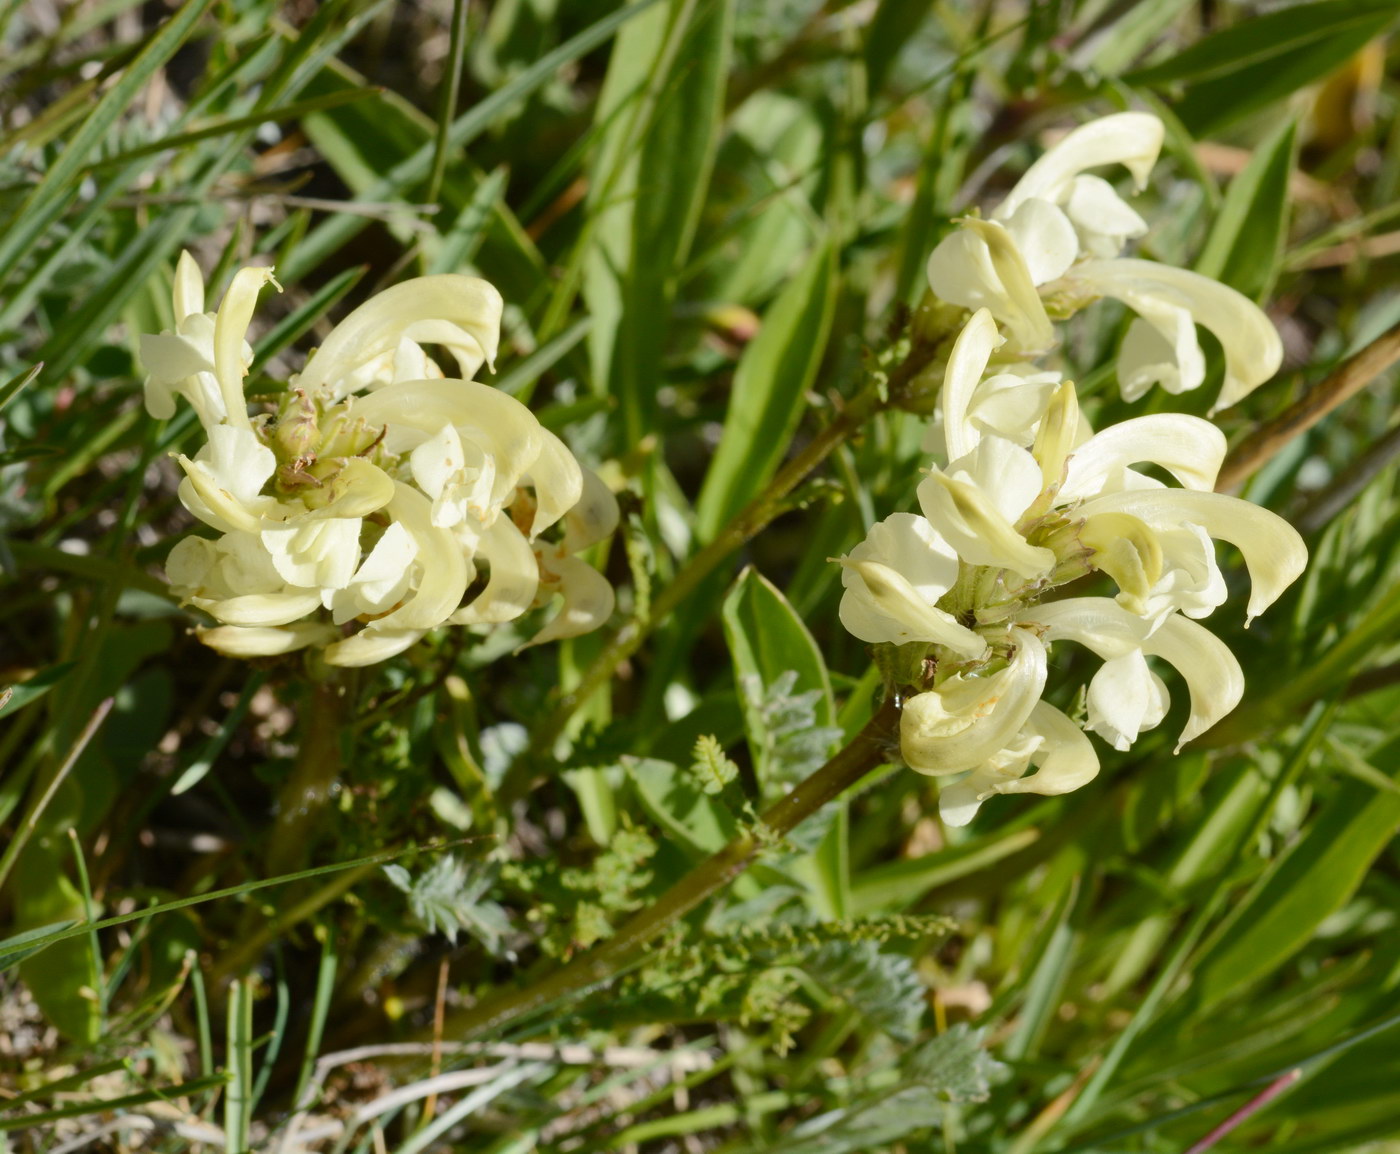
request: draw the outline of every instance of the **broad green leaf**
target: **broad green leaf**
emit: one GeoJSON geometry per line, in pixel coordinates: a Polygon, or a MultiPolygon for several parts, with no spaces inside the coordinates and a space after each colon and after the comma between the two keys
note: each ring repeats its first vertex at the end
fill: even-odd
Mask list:
{"type": "Polygon", "coordinates": [[[714,538],[726,522],[765,486],[777,470],[803,412],[805,394],[811,386],[822,361],[835,307],[835,255],[831,244],[823,246],[770,307],[757,336],[745,350],[734,376],[730,403],[719,447],[709,469],[697,503],[697,534],[703,542],[714,538]]]}
{"type": "Polygon", "coordinates": [[[1172,82],[1186,82],[1187,92],[1175,109],[1179,117],[1196,136],[1207,136],[1294,93],[1338,67],[1373,38],[1381,34],[1398,13],[1393,0],[1323,0],[1250,17],[1191,46],[1163,62],[1127,76],[1128,83],[1140,86],[1155,86],[1172,82]]]}
{"type": "Polygon", "coordinates": [[[656,7],[620,33],[595,117],[608,126],[592,167],[589,204],[594,211],[592,245],[585,262],[584,293],[595,321],[589,337],[595,377],[619,401],[627,444],[634,444],[653,429],[657,392],[679,272],[686,261],[712,172],[730,53],[733,0],[721,0],[705,5],[656,7]]]}
{"type": "Polygon", "coordinates": [[[1196,264],[1196,271],[1226,284],[1259,303],[1270,295],[1280,267],[1288,224],[1289,184],[1294,164],[1296,122],[1289,120],[1255,151],[1247,167],[1231,183],[1202,254],[1196,264]]]}
{"type": "MultiPolygon", "coordinates": [[[[757,684],[761,693],[778,684],[785,674],[792,676],[790,694],[816,694],[813,703],[813,724],[823,728],[832,726],[835,718],[830,681],[823,657],[810,632],[777,588],[753,568],[744,569],[723,603],[722,616],[725,635],[739,684],[757,684]]],[[[773,747],[770,719],[763,715],[762,701],[747,691],[743,696],[748,741],[761,785],[766,785],[775,766],[770,764],[773,747]]]]}
{"type": "MultiPolygon", "coordinates": [[[[1289,847],[1240,906],[1226,929],[1213,944],[1197,968],[1191,996],[1201,1008],[1209,1007],[1244,985],[1271,972],[1310,940],[1319,924],[1348,901],[1374,861],[1400,829],[1400,797],[1347,778],[1298,841],[1289,847]]],[[[1392,777],[1400,773],[1400,739],[1394,739],[1370,759],[1391,769],[1392,777]]]]}
{"type": "Polygon", "coordinates": [[[622,762],[636,789],[638,799],[649,816],[694,857],[707,856],[719,850],[739,833],[738,822],[717,798],[705,794],[694,774],[672,763],[650,758],[629,758],[622,762]]]}
{"type": "MultiPolygon", "coordinates": [[[[102,1030],[98,1001],[92,987],[98,962],[93,953],[93,938],[71,937],[46,950],[42,958],[35,956],[53,939],[33,938],[14,960],[18,962],[19,974],[47,1019],[67,1038],[86,1045],[96,1042],[102,1030]]],[[[63,871],[67,865],[67,845],[60,851],[55,838],[30,842],[16,862],[13,874],[14,914],[18,925],[74,926],[87,910],[82,896],[63,871]]]]}

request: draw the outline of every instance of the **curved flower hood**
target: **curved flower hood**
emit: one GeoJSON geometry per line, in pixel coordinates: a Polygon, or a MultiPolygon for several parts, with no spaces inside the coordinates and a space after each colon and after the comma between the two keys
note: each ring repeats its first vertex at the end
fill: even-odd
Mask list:
{"type": "Polygon", "coordinates": [[[204,312],[204,286],[193,260],[185,253],[177,265],[173,295],[176,329],[141,340],[149,412],[170,417],[180,396],[192,404],[208,439],[193,457],[182,457],[181,501],[218,537],[188,537],[171,552],[166,571],[179,596],[221,622],[198,633],[208,645],[234,656],[269,656],[315,645],[331,665],[367,665],[399,653],[441,624],[499,625],[562,593],[564,609],[535,640],[575,635],[605,622],[614,605],[608,581],[572,554],[609,536],[617,522],[614,497],[522,403],[469,377],[496,357],[502,298],[488,282],[463,276],[427,276],[390,288],[358,308],[334,329],[285,392],[275,412],[250,413],[242,385],[252,358],[245,336],[261,287],[273,281],[270,268],[237,272],[216,312],[204,312]],[[426,350],[436,344],[455,357],[462,378],[445,378],[426,350]]]}
{"type": "Polygon", "coordinates": [[[1139,111],[1107,116],[1074,129],[1033,164],[987,220],[969,215],[933,251],[926,267],[930,288],[937,297],[972,310],[987,309],[1008,336],[1004,357],[1032,358],[1052,350],[1059,341],[1052,318],[1067,316],[1098,299],[1115,298],[1137,314],[1123,342],[1118,359],[1118,374],[1124,399],[1136,400],[1157,384],[1172,394],[1198,388],[1206,378],[1205,359],[1196,332],[1197,324],[1211,330],[1225,349],[1226,379],[1214,410],[1230,407],[1274,375],[1282,362],[1282,344],[1271,322],[1255,304],[1233,289],[1200,274],[1160,263],[1120,256],[1126,243],[1147,234],[1148,226],[1106,180],[1087,171],[1114,165],[1126,168],[1141,191],[1163,145],[1163,126],[1156,117],[1139,111]]]}
{"type": "Polygon", "coordinates": [[[1093,433],[1082,420],[1074,385],[1060,380],[1046,390],[1003,383],[987,368],[1002,343],[992,312],[983,308],[970,319],[949,353],[939,410],[949,462],[931,466],[918,491],[920,514],[896,513],[873,526],[866,539],[841,558],[844,591],[839,614],[848,631],[870,644],[902,647],[885,667],[902,671],[901,752],[911,768],[936,776],[962,775],[939,795],[943,819],[955,825],[969,821],[982,801],[999,792],[1065,793],[1094,778],[1099,762],[1082,730],[1092,731],[1121,751],[1165,719],[1170,701],[1166,684],[1149,662],[1165,662],[1184,678],[1192,703],[1180,744],[1194,739],[1234,708],[1243,694],[1243,675],[1230,649],[1198,622],[1226,600],[1226,586],[1215,557],[1215,538],[1239,548],[1253,582],[1247,617],[1264,611],[1304,569],[1307,551],[1297,531],[1270,511],[1212,491],[1226,451],[1225,438],[1211,422],[1182,414],[1143,415],[1093,433]],[[1085,687],[1083,724],[1040,700],[1047,683],[1049,649],[1071,641],[1093,652],[1103,663],[1085,687]],[[1116,584],[1116,595],[1045,600],[1047,593],[1097,573],[1116,584]],[[1177,482],[1173,486],[1139,470],[1153,464],[1177,482]]]}

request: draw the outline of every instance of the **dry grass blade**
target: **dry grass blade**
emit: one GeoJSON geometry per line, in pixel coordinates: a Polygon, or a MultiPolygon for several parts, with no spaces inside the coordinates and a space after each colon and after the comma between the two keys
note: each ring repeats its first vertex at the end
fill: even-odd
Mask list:
{"type": "Polygon", "coordinates": [[[1222,468],[1216,486],[1218,491],[1227,492],[1237,488],[1292,440],[1310,429],[1331,412],[1371,383],[1400,358],[1400,326],[1396,326],[1349,358],[1281,414],[1252,432],[1231,451],[1222,468]]]}

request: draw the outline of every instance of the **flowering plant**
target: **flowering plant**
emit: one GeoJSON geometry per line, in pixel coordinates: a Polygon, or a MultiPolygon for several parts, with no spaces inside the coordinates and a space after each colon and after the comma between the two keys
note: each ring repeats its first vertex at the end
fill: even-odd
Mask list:
{"type": "Polygon", "coordinates": [[[609,535],[617,523],[617,505],[606,487],[517,400],[470,378],[497,353],[501,295],[483,279],[447,275],[420,278],[388,289],[348,315],[290,381],[273,411],[250,416],[243,386],[253,353],[244,339],[260,288],[273,281],[271,269],[246,268],[237,273],[216,312],[204,312],[204,284],[192,257],[181,256],[172,290],[176,329],[142,338],[147,407],[154,417],[172,416],[177,395],[191,403],[208,439],[193,457],[181,455],[180,499],[217,537],[188,536],[170,552],[166,573],[179,596],[221,623],[196,631],[206,644],[232,656],[266,656],[318,645],[330,665],[361,666],[393,656],[437,626],[503,624],[562,592],[564,606],[530,643],[573,636],[601,625],[613,610],[613,593],[605,577],[573,555],[609,535]],[[446,348],[458,362],[460,378],[446,378],[425,350],[429,344],[446,348]]]}
{"type": "Polygon", "coordinates": [[[1142,314],[1131,327],[1117,366],[1125,397],[1135,399],[1155,380],[1174,393],[1200,384],[1205,368],[1193,327],[1198,319],[1218,330],[1226,351],[1226,387],[1216,407],[1232,404],[1274,372],[1281,356],[1278,336],[1262,312],[1235,291],[1195,273],[1116,256],[1125,239],[1146,233],[1146,226],[1105,181],[1082,170],[1116,161],[1143,183],[1161,145],[1162,124],[1147,113],[1125,113],[1081,126],[1033,165],[987,222],[970,217],[932,253],[927,272],[935,295],[975,308],[948,355],[939,402],[944,459],[917,488],[921,514],[893,513],[843,558],[841,620],[856,637],[879,646],[897,647],[898,659],[886,658],[893,687],[905,697],[900,724],[902,754],[912,768],[934,775],[963,775],[939,794],[943,819],[960,826],[995,792],[1065,793],[1091,781],[1100,766],[1085,729],[1123,750],[1167,716],[1168,689],[1146,659],[1159,658],[1179,669],[1190,690],[1191,712],[1177,746],[1199,735],[1239,704],[1245,681],[1230,649],[1200,624],[1227,597],[1212,539],[1238,546],[1254,581],[1247,617],[1264,611],[1302,571],[1308,554],[1299,534],[1274,513],[1212,491],[1226,452],[1225,438],[1211,422],[1179,413],[1141,416],[1093,433],[1082,418],[1074,385],[1038,362],[1056,343],[1045,302],[1068,315],[1089,295],[1116,295],[1142,314]],[[1059,640],[1081,643],[1104,661],[1085,693],[1085,716],[1077,721],[1045,701],[1048,647],[1059,640]],[[1114,597],[1050,595],[1096,572],[1116,583],[1114,597]],[[1175,489],[1132,466],[1156,464],[1181,485],[1175,489]],[[1153,359],[1165,333],[1172,333],[1173,358],[1153,359]]]}

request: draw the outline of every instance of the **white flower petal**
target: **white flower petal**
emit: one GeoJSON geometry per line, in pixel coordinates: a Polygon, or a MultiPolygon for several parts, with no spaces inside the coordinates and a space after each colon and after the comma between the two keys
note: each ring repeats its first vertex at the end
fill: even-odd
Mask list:
{"type": "Polygon", "coordinates": [[[981,307],[962,329],[950,353],[940,396],[946,450],[950,459],[960,458],[974,450],[981,438],[981,432],[968,421],[968,410],[994,349],[1004,343],[991,312],[981,307]]]}
{"type": "Polygon", "coordinates": [[[296,521],[265,526],[260,533],[261,539],[277,571],[289,584],[324,591],[343,589],[348,585],[360,561],[359,538],[363,519],[354,517],[296,521]]]}
{"type": "Polygon", "coordinates": [[[1169,265],[1134,259],[1083,262],[1073,268],[1067,279],[1098,294],[1117,298],[1156,326],[1163,306],[1184,310],[1198,323],[1210,330],[1219,340],[1225,353],[1226,379],[1212,412],[1231,406],[1276,373],[1282,362],[1282,344],[1277,331],[1266,315],[1241,293],[1208,277],[1169,265]]]}
{"type": "Polygon", "coordinates": [[[354,635],[329,645],[324,652],[324,660],[331,665],[341,667],[361,667],[381,662],[408,649],[422,637],[426,631],[389,628],[381,626],[379,622],[373,622],[354,635]]]}
{"type": "Polygon", "coordinates": [[[947,476],[934,468],[918,489],[919,505],[935,530],[955,548],[961,558],[973,564],[1007,568],[1029,580],[1037,579],[1055,565],[1055,555],[1051,549],[1030,545],[979,486],[947,476]]]}
{"type": "Polygon", "coordinates": [[[491,493],[492,506],[506,504],[520,481],[540,456],[543,430],[528,408],[501,391],[476,382],[448,380],[400,381],[356,400],[353,412],[373,427],[385,427],[385,448],[392,453],[406,455],[424,441],[439,434],[445,424],[452,424],[463,441],[472,441],[493,461],[496,474],[491,493]]]}
{"type": "Polygon", "coordinates": [[[1060,204],[1071,194],[1075,178],[1086,170],[1111,164],[1121,164],[1128,169],[1139,189],[1144,186],[1159,154],[1164,137],[1163,123],[1150,113],[1124,112],[1100,118],[1077,127],[1031,165],[996,211],[995,216],[1004,220],[1029,198],[1038,198],[1060,204]]]}
{"type": "Polygon", "coordinates": [[[1148,462],[1162,466],[1189,490],[1212,491],[1228,445],[1224,434],[1211,422],[1184,414],[1155,414],[1126,420],[1099,432],[1074,451],[1056,503],[1078,500],[1124,488],[1124,471],[1134,464],[1148,462]]]}
{"type": "Polygon", "coordinates": [[[1221,494],[1170,489],[1144,489],[1098,496],[1079,507],[1078,514],[1087,517],[1099,512],[1124,511],[1156,527],[1178,527],[1192,522],[1203,527],[1212,537],[1230,542],[1242,552],[1253,585],[1247,608],[1247,620],[1251,620],[1270,606],[1305,569],[1308,551],[1299,533],[1282,518],[1247,501],[1221,494]]]}
{"type": "Polygon", "coordinates": [[[390,524],[344,589],[338,590],[331,604],[333,621],[337,626],[362,615],[378,615],[391,611],[403,597],[409,586],[417,553],[417,542],[402,524],[395,522],[390,524]]]}
{"type": "Polygon", "coordinates": [[[319,393],[334,399],[384,381],[362,379],[364,366],[394,355],[401,342],[444,344],[458,358],[464,377],[470,378],[483,361],[493,363],[497,348],[503,303],[499,292],[485,280],[457,275],[438,275],[413,279],[380,292],[345,318],[312,356],[296,383],[309,393],[319,393]]]}
{"type": "Polygon", "coordinates": [[[1031,198],[1022,201],[1012,214],[1004,220],[1004,224],[1025,264],[1032,283],[1037,286],[1056,280],[1068,270],[1078,255],[1079,239],[1074,226],[1064,212],[1046,200],[1031,198]]]}
{"type": "Polygon", "coordinates": [[[583,494],[583,479],[580,465],[568,448],[555,435],[540,427],[539,434],[539,453],[529,467],[527,475],[535,490],[536,510],[530,531],[532,539],[563,516],[565,512],[576,505],[583,494]]]}
{"type": "Polygon", "coordinates": [[[963,779],[941,788],[939,796],[940,815],[946,824],[958,827],[968,824],[983,801],[996,794],[1031,793],[1058,795],[1078,789],[1097,777],[1100,763],[1092,745],[1078,726],[1060,711],[1042,701],[1036,704],[1013,744],[963,779]],[[1030,764],[1039,765],[1039,772],[1029,776],[1023,776],[1030,764]]]}
{"type": "Polygon", "coordinates": [[[177,326],[188,317],[204,312],[205,289],[202,274],[197,263],[187,250],[182,252],[177,261],[172,288],[172,305],[177,326]]]}
{"type": "Polygon", "coordinates": [[[1243,671],[1228,647],[1205,628],[1180,615],[1169,615],[1153,632],[1149,623],[1105,598],[1088,597],[1045,603],[1028,610],[1024,617],[1046,627],[1045,642],[1066,639],[1084,644],[1107,661],[1139,648],[1148,656],[1159,656],[1177,668],[1187,683],[1191,699],[1191,715],[1178,741],[1178,749],[1217,722],[1237,705],[1244,691],[1243,671]]]}
{"type": "Polygon", "coordinates": [[[465,606],[455,611],[448,620],[452,624],[474,624],[501,623],[518,618],[534,605],[540,582],[539,567],[535,552],[524,535],[508,517],[500,517],[482,533],[477,557],[489,563],[490,569],[486,587],[465,606]]]}
{"type": "Polygon", "coordinates": [[[927,603],[913,586],[896,570],[879,562],[856,560],[848,557],[842,560],[843,567],[859,584],[849,586],[838,611],[843,624],[854,636],[872,643],[886,642],[897,644],[919,641],[944,645],[968,657],[979,657],[986,650],[986,642],[978,634],[957,622],[949,613],[927,603]]]}
{"type": "Polygon", "coordinates": [[[577,502],[564,515],[565,533],[559,549],[565,554],[575,554],[603,540],[615,531],[619,523],[620,513],[616,498],[603,480],[590,469],[581,467],[582,493],[577,502]]]}
{"type": "Polygon", "coordinates": [[[255,268],[249,267],[236,273],[221,303],[216,316],[213,345],[215,372],[223,398],[227,420],[235,426],[250,427],[243,389],[243,380],[249,365],[245,356],[247,330],[253,317],[259,292],[267,283],[276,284],[271,267],[255,268]]]}
{"type": "Polygon", "coordinates": [[[976,768],[1012,743],[1042,693],[1046,677],[1046,650],[1033,631],[1018,629],[1012,631],[1014,650],[1006,667],[987,676],[952,676],[936,689],[915,695],[905,702],[901,715],[901,751],[909,767],[934,776],[976,768]]]}
{"type": "Polygon", "coordinates": [[[928,259],[927,274],[931,290],[943,300],[974,310],[986,308],[1006,327],[1008,339],[1021,351],[1039,351],[1054,346],[1054,332],[1026,265],[1006,230],[999,224],[966,217],[957,230],[940,242],[928,259]]]}
{"type": "Polygon", "coordinates": [[[1070,195],[1062,207],[1076,230],[1084,256],[1110,260],[1118,256],[1127,240],[1145,235],[1148,230],[1146,222],[1122,199],[1108,182],[1097,176],[1082,175],[1074,179],[1070,195]]]}
{"type": "Polygon", "coordinates": [[[243,658],[280,655],[308,647],[327,643],[339,635],[338,630],[329,625],[306,622],[277,628],[251,628],[232,626],[196,629],[196,634],[204,644],[228,656],[243,658]]]}
{"type": "Polygon", "coordinates": [[[1204,381],[1206,366],[1191,313],[1184,308],[1161,302],[1139,301],[1144,314],[1131,321],[1120,348],[1116,368],[1122,397],[1130,402],[1140,399],[1156,385],[1175,395],[1197,388],[1204,381]]]}
{"type": "Polygon", "coordinates": [[[580,635],[597,628],[607,621],[614,609],[614,592],[610,583],[598,572],[577,557],[557,556],[548,559],[549,576],[565,599],[561,609],[523,648],[580,635]]]}
{"type": "Polygon", "coordinates": [[[323,602],[318,590],[289,590],[284,592],[249,594],[218,600],[194,596],[189,601],[220,621],[232,626],[249,627],[273,627],[291,624],[318,610],[323,602]]]}
{"type": "Polygon", "coordinates": [[[1158,725],[1167,713],[1169,697],[1164,683],[1148,668],[1144,654],[1139,648],[1107,660],[1089,683],[1086,701],[1088,716],[1087,729],[1098,734],[1119,750],[1127,750],[1142,732],[1158,725]]]}

